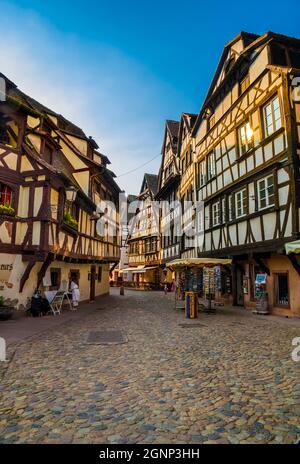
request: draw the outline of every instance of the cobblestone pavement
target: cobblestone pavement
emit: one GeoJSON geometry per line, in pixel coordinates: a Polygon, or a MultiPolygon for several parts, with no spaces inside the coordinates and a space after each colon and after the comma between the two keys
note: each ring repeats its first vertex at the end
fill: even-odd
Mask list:
{"type": "Polygon", "coordinates": [[[294,443],[300,436],[300,364],[291,359],[292,339],[300,334],[299,328],[253,316],[244,310],[220,309],[216,315],[200,315],[199,320],[203,325],[192,328],[182,328],[179,324],[186,321],[183,312],[174,310],[172,298],[156,292],[127,292],[123,298],[114,291],[113,295],[100,300],[98,309],[79,320],[73,320],[27,339],[17,345],[9,348],[10,363],[0,366],[2,370],[0,408],[0,443],[294,443]],[[128,338],[128,343],[117,345],[92,345],[86,343],[90,331],[109,329],[120,328],[128,338]]]}

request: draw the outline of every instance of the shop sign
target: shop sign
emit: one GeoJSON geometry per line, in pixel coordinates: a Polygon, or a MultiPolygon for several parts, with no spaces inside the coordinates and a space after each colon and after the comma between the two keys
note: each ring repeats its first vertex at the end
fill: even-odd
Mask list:
{"type": "Polygon", "coordinates": [[[10,276],[13,269],[13,263],[4,263],[0,264],[0,282],[5,282],[9,281],[10,276]]]}
{"type": "Polygon", "coordinates": [[[256,276],[255,283],[261,285],[265,285],[267,280],[267,274],[257,274],[256,276]]]}

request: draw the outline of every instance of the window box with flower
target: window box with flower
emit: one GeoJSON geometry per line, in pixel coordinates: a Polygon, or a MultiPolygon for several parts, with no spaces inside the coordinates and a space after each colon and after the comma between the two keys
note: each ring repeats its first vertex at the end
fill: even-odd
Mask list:
{"type": "Polygon", "coordinates": [[[0,216],[7,216],[14,217],[15,215],[15,210],[10,204],[6,203],[7,204],[0,204],[0,216]]]}
{"type": "Polygon", "coordinates": [[[71,233],[73,234],[77,234],[78,232],[78,222],[73,215],[69,212],[65,212],[63,218],[62,226],[66,231],[71,233]]]}

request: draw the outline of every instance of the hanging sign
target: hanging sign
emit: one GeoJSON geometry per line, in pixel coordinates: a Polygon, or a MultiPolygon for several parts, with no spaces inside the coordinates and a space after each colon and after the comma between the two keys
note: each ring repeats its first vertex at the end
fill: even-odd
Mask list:
{"type": "Polygon", "coordinates": [[[266,284],[267,278],[267,274],[264,274],[260,273],[262,274],[257,274],[256,276],[255,283],[261,285],[262,285],[266,284]]]}

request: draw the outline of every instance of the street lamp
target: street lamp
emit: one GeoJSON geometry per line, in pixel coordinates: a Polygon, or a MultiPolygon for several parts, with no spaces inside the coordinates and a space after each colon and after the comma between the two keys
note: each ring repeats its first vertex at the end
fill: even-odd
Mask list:
{"type": "Polygon", "coordinates": [[[66,199],[69,203],[73,203],[75,201],[77,193],[77,189],[73,186],[71,186],[65,189],[66,195],[66,199]]]}
{"type": "MultiPolygon", "coordinates": [[[[74,203],[75,200],[77,195],[77,190],[75,187],[71,186],[65,189],[66,198],[66,202],[70,205],[70,204],[74,203]]],[[[57,204],[53,205],[50,205],[50,211],[53,213],[57,213],[59,209],[59,205],[57,204]]]]}

